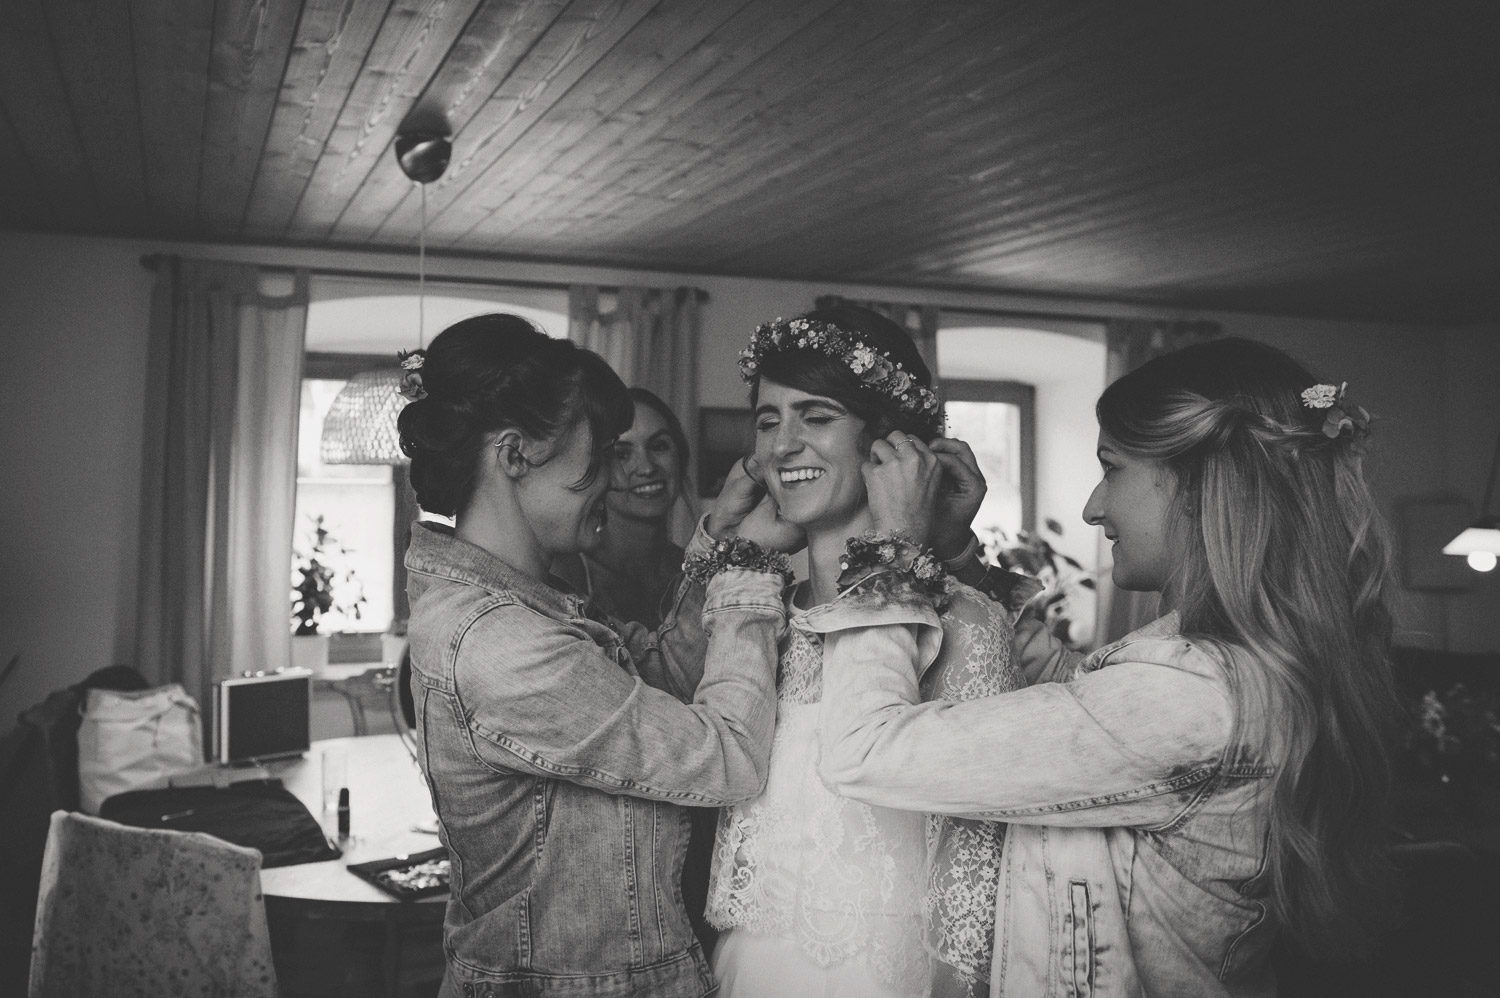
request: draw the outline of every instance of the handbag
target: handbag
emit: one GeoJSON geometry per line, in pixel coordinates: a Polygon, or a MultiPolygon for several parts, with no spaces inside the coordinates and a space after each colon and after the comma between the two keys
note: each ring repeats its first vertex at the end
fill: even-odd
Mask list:
{"type": "Polygon", "coordinates": [[[82,709],[82,718],[78,733],[80,809],[94,816],[108,797],[131,790],[166,786],[171,776],[202,767],[204,760],[200,707],[179,683],[139,691],[89,690],[82,709]]]}

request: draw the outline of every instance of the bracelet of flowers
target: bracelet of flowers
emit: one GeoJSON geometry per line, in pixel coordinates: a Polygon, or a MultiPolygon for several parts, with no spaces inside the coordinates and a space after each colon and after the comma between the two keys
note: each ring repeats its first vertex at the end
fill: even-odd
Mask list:
{"type": "Polygon", "coordinates": [[[902,533],[880,534],[869,531],[859,537],[850,537],[840,561],[839,591],[846,591],[872,578],[893,575],[921,595],[933,600],[939,612],[946,608],[951,599],[952,582],[942,563],[930,550],[922,549],[902,533]]]}
{"type": "Polygon", "coordinates": [[[714,575],[731,568],[736,568],[782,575],[783,584],[789,584],[793,577],[788,556],[780,551],[766,551],[758,544],[745,538],[737,536],[716,541],[709,552],[691,555],[684,561],[683,570],[689,579],[705,585],[714,575]]]}

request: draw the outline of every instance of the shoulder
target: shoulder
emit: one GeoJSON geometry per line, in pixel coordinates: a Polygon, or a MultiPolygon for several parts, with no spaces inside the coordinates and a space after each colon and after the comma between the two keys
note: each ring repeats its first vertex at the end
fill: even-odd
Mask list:
{"type": "Polygon", "coordinates": [[[1125,663],[1156,666],[1191,674],[1220,683],[1227,684],[1228,674],[1225,659],[1226,652],[1210,644],[1178,634],[1161,636],[1128,637],[1101,650],[1084,667],[1085,672],[1125,663]]]}
{"type": "Polygon", "coordinates": [[[1024,677],[1013,657],[1014,630],[1008,609],[970,586],[957,583],[950,592],[951,600],[939,619],[943,634],[941,648],[934,668],[924,680],[930,698],[966,700],[997,694],[1025,685],[1024,677]]]}

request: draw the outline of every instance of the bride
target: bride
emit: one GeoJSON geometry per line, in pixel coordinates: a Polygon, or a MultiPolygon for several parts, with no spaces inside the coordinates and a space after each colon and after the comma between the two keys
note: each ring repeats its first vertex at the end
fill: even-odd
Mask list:
{"type": "MultiPolygon", "coordinates": [[[[862,471],[877,441],[940,437],[944,421],[927,367],[905,330],[871,310],[843,305],[760,326],[741,355],[740,372],[750,386],[755,423],[754,463],[782,518],[806,534],[809,575],[788,593],[789,625],[779,647],[776,726],[768,782],[761,798],[723,811],[717,836],[706,918],[724,933],[712,959],[722,998],[776,998],[805,995],[906,998],[934,995],[987,995],[1003,824],[891,811],[836,797],[816,775],[823,634],[840,628],[839,576],[850,567],[846,541],[873,528],[862,471]]],[[[923,699],[974,699],[1025,685],[1011,658],[1012,622],[1003,607],[965,586],[950,582],[940,648],[922,680],[923,699]]]]}

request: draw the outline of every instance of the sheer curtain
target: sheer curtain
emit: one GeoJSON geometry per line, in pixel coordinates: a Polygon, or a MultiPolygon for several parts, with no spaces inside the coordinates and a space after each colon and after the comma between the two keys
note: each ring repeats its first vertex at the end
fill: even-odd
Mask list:
{"type": "Polygon", "coordinates": [[[837,295],[826,295],[816,298],[816,308],[830,307],[845,303],[864,307],[890,318],[909,333],[917,346],[919,352],[933,377],[934,385],[941,396],[937,349],[937,335],[939,323],[939,307],[935,305],[848,299],[837,295]]]}
{"type": "Polygon", "coordinates": [[[149,344],[136,650],[137,667],[155,683],[180,682],[206,707],[215,681],[242,671],[277,667],[289,661],[289,584],[296,474],[296,435],[308,290],[308,274],[266,273],[253,266],[165,257],[157,261],[149,344]]]}
{"type": "MultiPolygon", "coordinates": [[[[701,335],[701,307],[707,293],[689,286],[670,289],[623,287],[614,292],[614,309],[604,312],[600,303],[602,295],[600,287],[578,285],[569,289],[569,339],[600,354],[629,386],[646,388],[656,394],[676,413],[690,442],[697,441],[698,403],[698,346],[701,335]]],[[[694,463],[689,461],[689,476],[673,519],[673,539],[684,544],[698,513],[694,463]]]]}
{"type": "MultiPolygon", "coordinates": [[[[1107,368],[1106,381],[1110,383],[1152,359],[1193,344],[1220,336],[1221,326],[1211,321],[1169,321],[1126,319],[1106,323],[1107,368]]],[[[1159,594],[1119,590],[1114,587],[1108,572],[1102,572],[1099,579],[1099,645],[1116,640],[1159,616],[1159,594]]],[[[1108,560],[1101,556],[1100,565],[1108,560]]]]}

